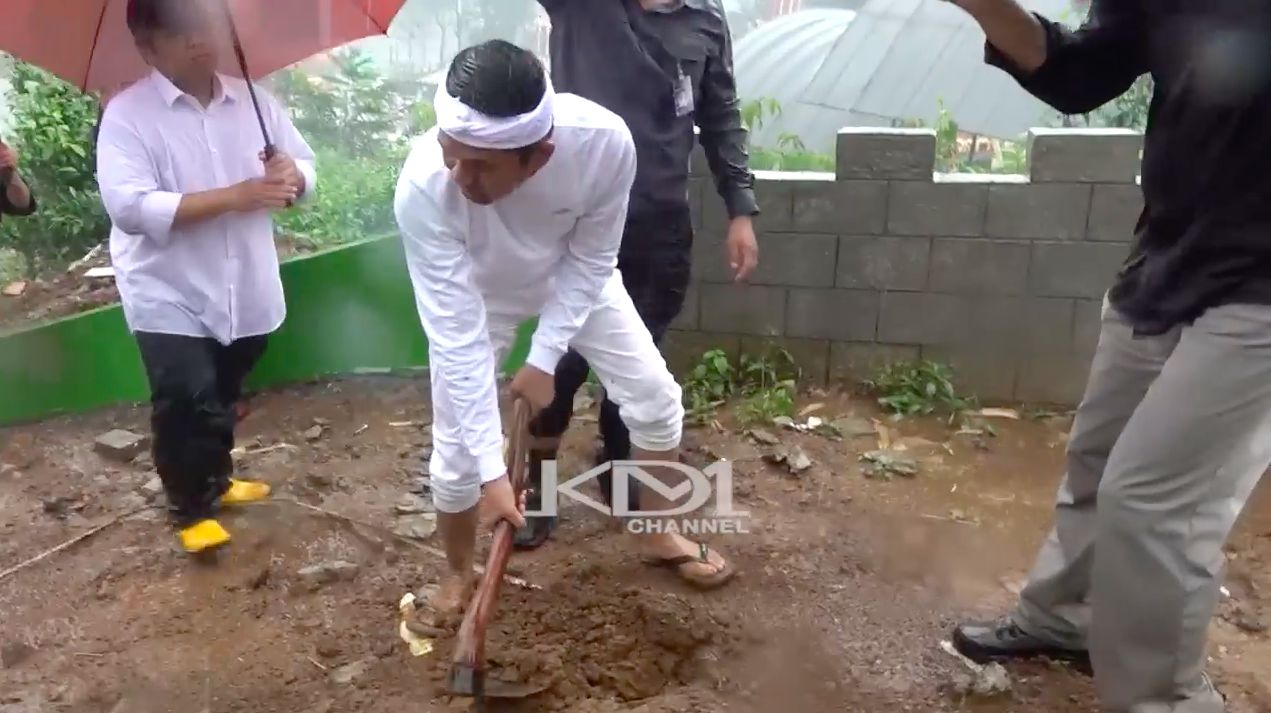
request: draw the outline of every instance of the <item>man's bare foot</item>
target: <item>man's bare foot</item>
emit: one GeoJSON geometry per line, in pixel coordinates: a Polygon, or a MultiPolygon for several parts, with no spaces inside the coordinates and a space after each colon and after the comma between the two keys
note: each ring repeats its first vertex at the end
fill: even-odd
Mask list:
{"type": "Polygon", "coordinates": [[[677,534],[645,535],[644,547],[649,556],[648,563],[670,568],[691,584],[706,589],[718,587],[730,580],[736,574],[729,562],[717,552],[709,548],[703,543],[695,543],[677,534]]]}
{"type": "Polygon", "coordinates": [[[444,626],[452,619],[462,614],[472,595],[476,585],[475,575],[449,574],[442,578],[440,584],[427,598],[433,626],[440,627],[444,626]]]}

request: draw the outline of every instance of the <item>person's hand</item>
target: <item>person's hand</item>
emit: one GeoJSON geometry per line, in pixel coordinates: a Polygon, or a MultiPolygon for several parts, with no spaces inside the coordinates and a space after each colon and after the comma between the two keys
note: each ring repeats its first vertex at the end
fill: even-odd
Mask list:
{"type": "Polygon", "coordinates": [[[519,529],[525,525],[524,511],[526,504],[524,491],[515,499],[509,477],[505,474],[498,479],[487,483],[483,486],[481,499],[478,508],[478,517],[481,529],[493,530],[499,522],[505,520],[511,523],[515,529],[519,529]]]}
{"type": "Polygon", "coordinates": [[[726,241],[726,246],[730,267],[734,273],[734,279],[738,282],[745,280],[753,271],[758,263],[758,247],[752,220],[748,215],[732,219],[729,226],[726,241]]]}
{"type": "Polygon", "coordinates": [[[555,395],[553,375],[545,372],[527,363],[517,373],[509,385],[509,389],[513,395],[524,398],[530,405],[535,413],[548,407],[554,399],[555,395]]]}
{"type": "Polygon", "coordinates": [[[17,151],[1,141],[0,142],[0,171],[7,170],[16,170],[18,166],[18,156],[17,151]]]}
{"type": "Polygon", "coordinates": [[[279,180],[293,187],[298,193],[303,187],[304,179],[295,162],[291,157],[280,151],[275,151],[272,157],[266,160],[264,150],[259,155],[260,160],[264,162],[267,179],[279,180]]]}
{"type": "Polygon", "coordinates": [[[297,189],[278,178],[266,178],[262,179],[250,179],[237,184],[233,189],[234,193],[233,202],[237,211],[242,212],[251,212],[259,210],[268,210],[285,208],[293,202],[297,195],[297,189]]]}

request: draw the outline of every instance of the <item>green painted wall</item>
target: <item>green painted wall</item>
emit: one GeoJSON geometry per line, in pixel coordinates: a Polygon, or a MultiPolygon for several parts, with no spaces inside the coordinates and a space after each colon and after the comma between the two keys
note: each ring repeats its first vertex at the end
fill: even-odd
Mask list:
{"type": "MultiPolygon", "coordinates": [[[[401,242],[393,234],[290,260],[281,269],[288,306],[287,318],[247,383],[249,390],[337,375],[424,367],[427,363],[427,345],[418,318],[401,242]]],[[[29,327],[0,337],[0,425],[149,399],[149,390],[135,343],[127,330],[121,308],[114,306],[29,327]]],[[[527,354],[534,321],[525,323],[504,368],[519,367],[527,354]]]]}

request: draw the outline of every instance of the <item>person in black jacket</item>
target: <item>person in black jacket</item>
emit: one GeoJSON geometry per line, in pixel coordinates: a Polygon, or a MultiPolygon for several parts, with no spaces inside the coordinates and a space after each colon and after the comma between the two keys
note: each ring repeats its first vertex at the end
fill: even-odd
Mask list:
{"type": "MultiPolygon", "coordinates": [[[[741,283],[756,269],[760,257],[752,219],[759,214],[748,156],[748,133],[742,121],[734,73],[731,35],[723,5],[719,0],[538,0],[549,16],[552,26],[550,44],[552,81],[559,90],[583,96],[617,113],[628,124],[635,141],[639,161],[618,262],[624,284],[659,345],[684,305],[690,278],[694,231],[689,198],[689,163],[694,144],[700,142],[729,222],[721,243],[731,276],[741,283]]],[[[573,350],[558,365],[555,376],[556,401],[537,416],[530,430],[536,438],[531,459],[529,509],[539,509],[541,462],[555,459],[560,439],[570,424],[575,394],[588,377],[589,365],[573,350]]],[[[631,443],[616,406],[608,397],[601,403],[599,424],[604,443],[596,463],[631,459],[631,443]]],[[[555,526],[554,516],[530,516],[514,540],[521,550],[542,546],[555,526]]],[[[598,477],[603,497],[612,508],[616,485],[608,471],[598,477]]],[[[638,511],[639,489],[628,483],[628,502],[638,511]]]]}
{"type": "Polygon", "coordinates": [[[34,213],[36,209],[36,202],[32,191],[19,172],[18,155],[17,151],[0,140],[0,216],[5,215],[25,216],[34,213]]]}
{"type": "Polygon", "coordinates": [[[1065,114],[1085,114],[1122,95],[1144,74],[1154,78],[1141,170],[1144,209],[1134,230],[1132,250],[1104,299],[1099,340],[1067,446],[1067,469],[1058,492],[1054,524],[1015,607],[996,621],[961,623],[952,634],[959,652],[977,661],[1042,657],[1074,660],[1091,669],[1105,709],[1113,713],[1220,713],[1225,702],[1205,672],[1207,629],[1220,597],[1227,538],[1271,460],[1271,177],[1264,166],[1271,138],[1271,5],[1238,0],[1180,3],[1161,0],[1092,0],[1087,20],[1075,31],[1026,9],[1014,0],[950,0],[973,17],[986,34],[986,61],[1010,75],[1027,91],[1065,114]]]}

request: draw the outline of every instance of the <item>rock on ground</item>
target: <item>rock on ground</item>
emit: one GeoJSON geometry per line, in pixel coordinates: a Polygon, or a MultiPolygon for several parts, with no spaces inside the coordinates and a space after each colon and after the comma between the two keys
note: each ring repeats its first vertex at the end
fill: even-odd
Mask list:
{"type": "Polygon", "coordinates": [[[303,586],[311,592],[325,585],[338,581],[352,579],[357,573],[360,568],[357,564],[345,561],[338,560],[305,567],[298,571],[298,576],[303,586]]]}
{"type": "Polygon", "coordinates": [[[120,462],[130,462],[144,451],[148,445],[148,437],[125,430],[115,429],[101,435],[95,439],[94,449],[104,456],[120,462]]]}

